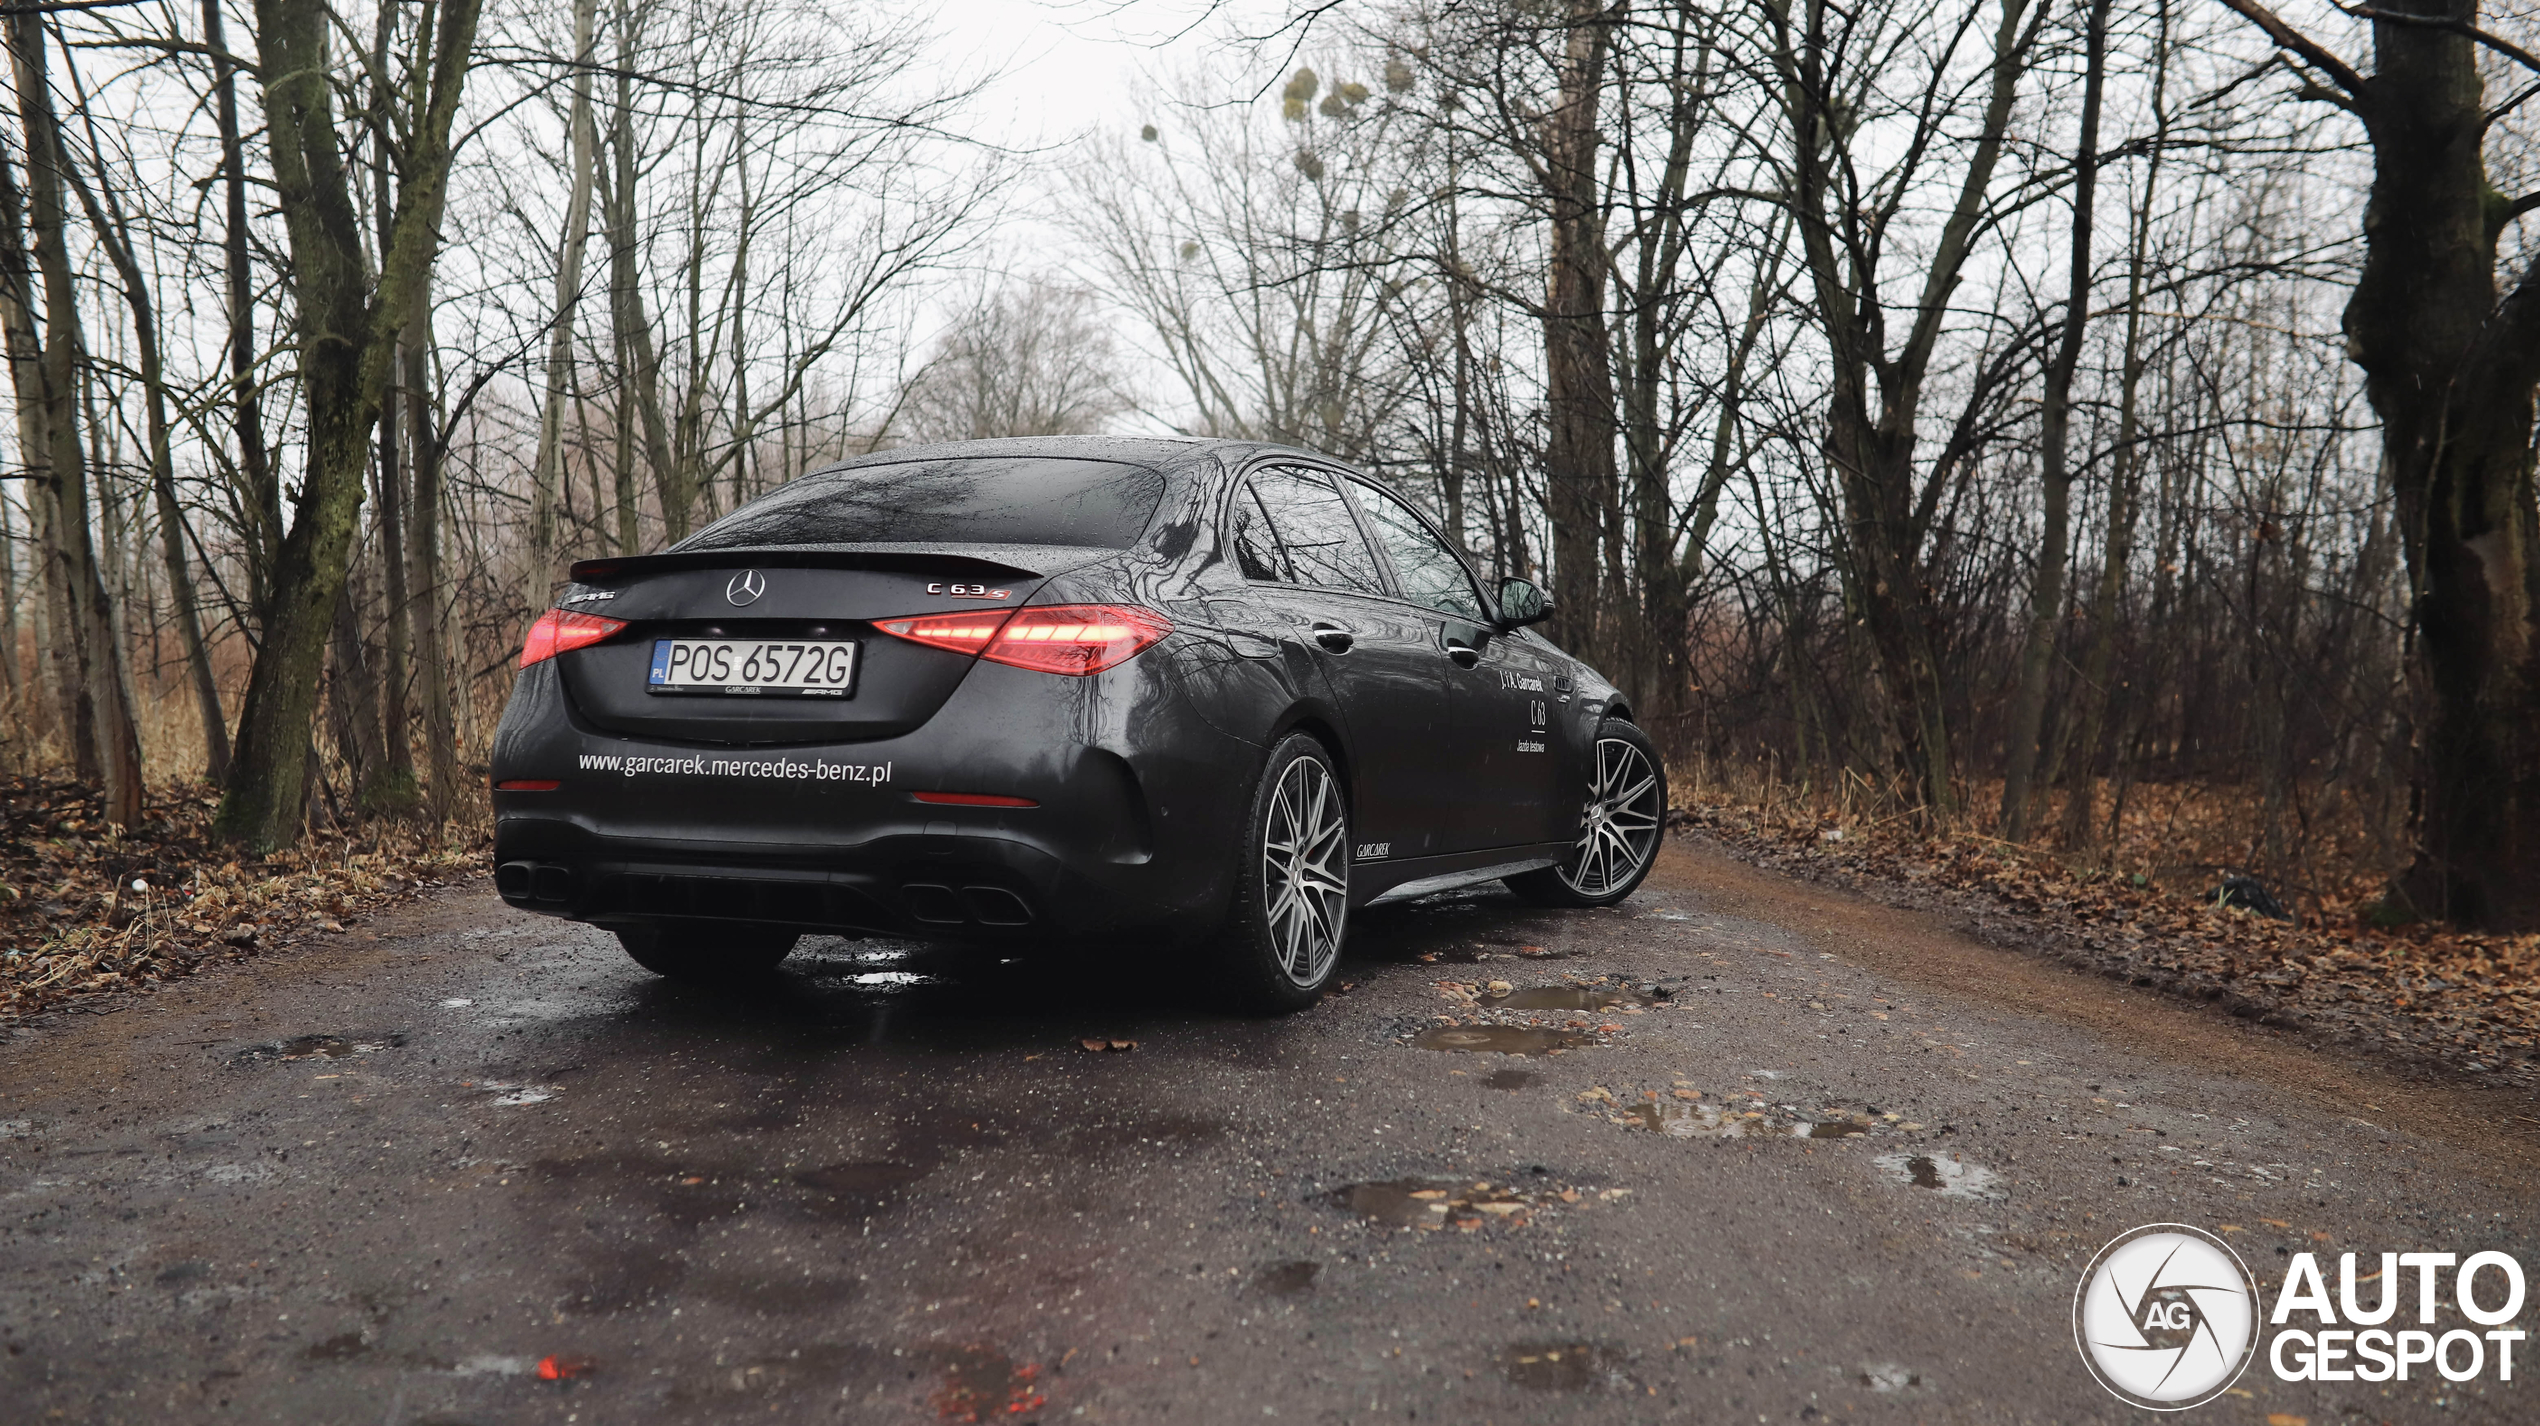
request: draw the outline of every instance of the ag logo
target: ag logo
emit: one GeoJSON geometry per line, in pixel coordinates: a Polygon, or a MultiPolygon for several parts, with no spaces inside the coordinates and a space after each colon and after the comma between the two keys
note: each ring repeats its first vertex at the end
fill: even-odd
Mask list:
{"type": "Polygon", "coordinates": [[[2225,1391],[2251,1361],[2257,1347],[2259,1302],[2254,1282],[2239,1259],[2221,1239],[2188,1225],[2156,1224],[2133,1229],[2104,1247],[2085,1270],[2074,1303],[2075,1342],[2094,1377],[2122,1402],[2154,1410],[2179,1410],[2199,1405],[2225,1391]]]}
{"type": "Polygon", "coordinates": [[[728,602],[735,606],[745,606],[756,601],[765,591],[766,583],[762,575],[752,568],[734,576],[726,586],[726,595],[728,602]]]}

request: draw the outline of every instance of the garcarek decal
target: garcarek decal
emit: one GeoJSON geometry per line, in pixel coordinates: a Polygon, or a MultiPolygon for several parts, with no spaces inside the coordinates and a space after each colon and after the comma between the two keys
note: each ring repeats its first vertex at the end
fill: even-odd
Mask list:
{"type": "Polygon", "coordinates": [[[2334,1297],[2316,1254],[2291,1254],[2270,1315],[2263,1312],[2256,1280],[2220,1236],[2185,1224],[2150,1224],[2131,1230],[2106,1245],[2085,1270],[2074,1301],[2073,1331],[2083,1362],[2103,1387],[2130,1405],[2165,1411],[2196,1407],[2224,1393],[2256,1359],[2284,1382],[2469,1382],[2492,1373],[2497,1382],[2512,1382],[2514,1349],[2527,1335],[2512,1323],[2525,1303],[2525,1276],[2519,1260],[2502,1251],[2345,1253],[2336,1258],[2334,1297]],[[2437,1325],[2446,1308],[2473,1327],[2437,1325]]]}
{"type": "Polygon", "coordinates": [[[1357,845],[1354,860],[1361,861],[1368,861],[1384,859],[1390,857],[1390,842],[1373,842],[1357,845]]]}

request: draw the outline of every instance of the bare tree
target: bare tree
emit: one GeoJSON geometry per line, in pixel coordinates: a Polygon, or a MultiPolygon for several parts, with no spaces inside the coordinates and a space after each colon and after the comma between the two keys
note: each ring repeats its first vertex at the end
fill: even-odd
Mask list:
{"type": "Polygon", "coordinates": [[[980,292],[954,319],[904,394],[899,427],[911,440],[957,440],[1007,436],[1095,433],[1126,408],[1114,343],[1088,292],[1043,281],[1030,280],[980,292]]]}

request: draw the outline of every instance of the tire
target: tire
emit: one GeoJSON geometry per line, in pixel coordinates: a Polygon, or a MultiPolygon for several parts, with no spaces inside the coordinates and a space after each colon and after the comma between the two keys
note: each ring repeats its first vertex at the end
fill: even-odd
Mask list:
{"type": "Polygon", "coordinates": [[[736,984],[767,976],[792,952],[799,938],[798,933],[736,926],[648,923],[615,930],[623,948],[637,964],[659,975],[693,985],[716,986],[736,984]]]}
{"type": "Polygon", "coordinates": [[[1663,837],[1666,787],[1663,763],[1647,736],[1631,723],[1610,719],[1600,724],[1592,757],[1589,785],[1581,816],[1581,834],[1568,859],[1560,865],[1505,878],[1509,890],[1530,903],[1549,907],[1590,908],[1617,905],[1635,891],[1650,870],[1663,837]]]}
{"type": "Polygon", "coordinates": [[[1227,921],[1219,937],[1232,995],[1239,1008],[1255,1013],[1290,1013],[1313,1004],[1336,973],[1346,932],[1351,845],[1347,806],[1334,764],[1322,745],[1308,734],[1291,734],[1273,749],[1256,789],[1238,846],[1242,860],[1227,921]]]}

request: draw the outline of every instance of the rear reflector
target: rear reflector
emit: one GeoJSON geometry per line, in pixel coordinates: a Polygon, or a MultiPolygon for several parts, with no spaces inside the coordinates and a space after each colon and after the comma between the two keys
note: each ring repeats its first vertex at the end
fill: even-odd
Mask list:
{"type": "Polygon", "coordinates": [[[504,780],[493,783],[494,790],[537,792],[557,790],[560,786],[560,780],[504,780]]]}
{"type": "Polygon", "coordinates": [[[549,609],[528,630],[518,667],[525,669],[561,654],[605,640],[627,627],[626,622],[563,609],[549,609]]]}
{"type": "Polygon", "coordinates": [[[990,661],[1050,673],[1088,676],[1117,665],[1171,634],[1174,625],[1160,613],[1138,606],[1094,605],[1061,605],[1018,609],[1005,617],[992,612],[943,614],[881,621],[875,626],[883,632],[921,644],[972,654],[990,661]]]}
{"type": "Polygon", "coordinates": [[[1038,807],[1038,801],[1026,798],[988,794],[919,791],[912,794],[914,800],[921,803],[941,805],[1024,808],[1038,807]]]}

